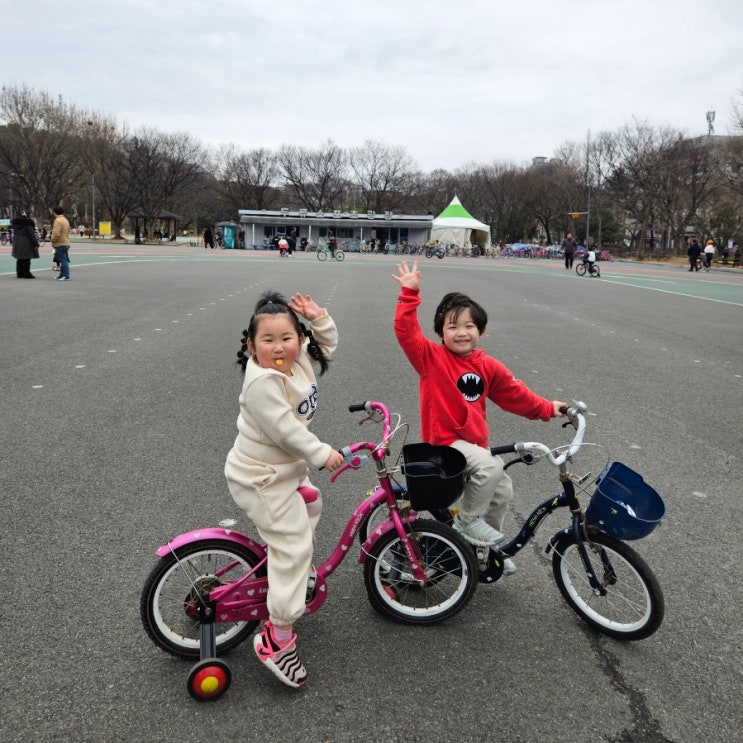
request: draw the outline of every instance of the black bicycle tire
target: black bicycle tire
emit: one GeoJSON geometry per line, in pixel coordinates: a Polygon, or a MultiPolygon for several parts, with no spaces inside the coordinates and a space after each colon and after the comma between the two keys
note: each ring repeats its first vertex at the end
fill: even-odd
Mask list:
{"type": "MultiPolygon", "coordinates": [[[[478,567],[475,552],[469,544],[449,526],[435,521],[419,519],[405,526],[418,545],[425,544],[423,559],[436,561],[431,563],[426,562],[426,571],[435,571],[429,585],[422,589],[411,579],[396,581],[384,576],[384,569],[387,564],[384,557],[393,552],[394,546],[400,544],[400,538],[394,530],[380,537],[369,549],[364,566],[364,580],[370,604],[379,613],[404,624],[417,625],[430,625],[443,621],[462,610],[471,599],[478,584],[478,567]],[[427,598],[426,592],[442,594],[442,582],[452,576],[460,578],[454,596],[443,602],[442,608],[413,606],[406,604],[406,600],[418,599],[417,603],[423,603],[427,598]],[[457,576],[457,570],[461,570],[461,575],[457,576]],[[451,559],[451,564],[444,562],[451,559]]],[[[401,549],[397,554],[402,562],[406,559],[401,549]]]]}
{"type": "MultiPolygon", "coordinates": [[[[174,569],[179,570],[178,560],[183,561],[198,554],[212,551],[230,554],[254,567],[259,561],[259,557],[251,550],[228,540],[214,539],[186,545],[159,559],[146,579],[140,599],[140,616],[146,633],[159,648],[177,657],[192,659],[200,658],[200,652],[196,638],[198,637],[198,620],[194,617],[188,617],[192,622],[195,637],[186,642],[179,642],[169,638],[163,627],[167,626],[167,620],[158,619],[159,610],[154,605],[160,594],[161,584],[174,569]]],[[[258,624],[258,620],[235,624],[242,625],[230,634],[222,637],[217,630],[217,648],[221,653],[237,646],[253,633],[258,624]]],[[[264,570],[256,572],[256,577],[266,575],[264,570]]],[[[189,594],[187,590],[184,596],[184,603],[189,594]]],[[[184,615],[188,614],[184,608],[184,615]]]]}
{"type": "MultiPolygon", "coordinates": [[[[614,601],[615,589],[609,586],[606,597],[595,596],[590,588],[583,564],[578,555],[577,544],[572,534],[566,535],[558,541],[553,550],[553,576],[565,601],[578,616],[590,626],[603,634],[616,639],[630,641],[648,638],[659,628],[663,620],[665,608],[662,590],[652,570],[638,553],[628,545],[602,532],[591,533],[591,543],[614,553],[614,563],[624,562],[630,569],[627,573],[631,579],[633,574],[642,586],[646,608],[639,620],[627,623],[620,623],[603,614],[594,606],[589,606],[589,601],[584,601],[569,574],[574,573],[582,588],[595,605],[614,601]],[[576,567],[572,571],[568,562],[574,552],[576,567]]],[[[631,597],[622,595],[619,604],[624,612],[631,605],[631,597]]],[[[584,542],[594,563],[594,555],[588,543],[584,542]]]]}

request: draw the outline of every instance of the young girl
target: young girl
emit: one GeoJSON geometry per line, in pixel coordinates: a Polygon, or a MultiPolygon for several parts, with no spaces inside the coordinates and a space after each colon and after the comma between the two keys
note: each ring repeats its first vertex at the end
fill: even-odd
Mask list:
{"type": "MultiPolygon", "coordinates": [[[[400,284],[394,323],[396,336],[405,354],[418,374],[422,436],[426,443],[455,447],[465,456],[467,481],[453,525],[468,541],[478,546],[491,547],[503,543],[502,524],[508,504],[513,497],[512,482],[504,470],[504,463],[500,456],[491,456],[486,404],[488,399],[506,411],[532,419],[548,420],[561,415],[562,401],[550,401],[537,395],[518,379],[501,363],[478,347],[487,325],[487,314],[484,308],[464,294],[453,292],[444,296],[435,311],[434,328],[439,344],[425,337],[419,323],[417,311],[421,302],[420,289],[421,274],[416,260],[410,269],[405,261],[398,265],[398,273],[392,277],[400,284]]],[[[513,575],[517,569],[510,559],[504,559],[504,575],[513,575]]]]}
{"type": "Polygon", "coordinates": [[[327,370],[329,356],[336,349],[338,336],[334,321],[308,295],[296,294],[288,301],[279,294],[269,290],[258,301],[237,357],[245,376],[240,399],[237,439],[227,457],[225,472],[230,492],[237,504],[255,524],[260,535],[268,547],[269,619],[254,639],[254,647],[259,659],[284,683],[295,688],[304,685],[308,674],[297,656],[293,624],[304,612],[315,530],[321,511],[321,499],[308,478],[308,466],[333,471],[343,464],[343,455],[308,431],[308,426],[316,411],[318,398],[313,364],[319,366],[321,375],[327,370]],[[299,322],[295,312],[309,321],[309,329],[299,322]]]}

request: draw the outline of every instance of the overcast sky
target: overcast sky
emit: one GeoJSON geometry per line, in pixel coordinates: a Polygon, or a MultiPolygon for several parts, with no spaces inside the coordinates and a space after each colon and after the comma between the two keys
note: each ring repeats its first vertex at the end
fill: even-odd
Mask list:
{"type": "Polygon", "coordinates": [[[743,103],[743,0],[446,0],[322,0],[73,0],[1,0],[0,82],[49,93],[77,106],[113,116],[132,130],[147,125],[164,132],[187,131],[207,145],[232,142],[246,149],[294,144],[315,148],[329,139],[343,147],[355,147],[370,139],[403,147],[423,171],[502,161],[523,164],[535,156],[551,156],[564,141],[584,142],[589,132],[614,131],[634,118],[694,135],[707,132],[706,111],[716,110],[715,133],[728,133],[732,101],[743,103]]]}

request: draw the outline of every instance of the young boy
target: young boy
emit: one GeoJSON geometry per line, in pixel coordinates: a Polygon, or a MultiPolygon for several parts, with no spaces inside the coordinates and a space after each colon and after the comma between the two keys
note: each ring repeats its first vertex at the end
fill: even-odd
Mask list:
{"type": "MultiPolygon", "coordinates": [[[[398,274],[392,276],[401,286],[394,321],[395,334],[405,354],[419,376],[419,392],[422,438],[429,444],[452,446],[463,453],[467,461],[467,482],[453,526],[473,545],[492,547],[506,540],[501,530],[507,506],[513,497],[512,481],[504,471],[504,462],[500,457],[491,455],[485,401],[489,399],[503,409],[530,419],[548,420],[562,415],[559,409],[566,403],[547,400],[535,394],[503,365],[477,347],[487,325],[487,314],[481,306],[462,293],[449,293],[442,299],[435,312],[434,329],[441,341],[440,345],[425,337],[420,326],[417,311],[420,302],[420,273],[416,260],[410,269],[405,261],[398,265],[398,274]]],[[[515,574],[515,564],[508,558],[504,563],[504,574],[515,574]]]]}

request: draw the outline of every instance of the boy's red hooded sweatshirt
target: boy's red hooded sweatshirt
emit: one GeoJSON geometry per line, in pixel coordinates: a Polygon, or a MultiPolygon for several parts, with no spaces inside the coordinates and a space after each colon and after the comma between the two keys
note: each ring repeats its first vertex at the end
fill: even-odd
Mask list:
{"type": "Polygon", "coordinates": [[[506,367],[479,348],[464,358],[453,353],[441,342],[437,343],[425,337],[420,326],[417,309],[421,302],[420,291],[403,287],[399,294],[394,323],[395,334],[405,354],[420,377],[419,396],[422,438],[425,442],[435,445],[449,445],[459,439],[486,448],[490,446],[486,414],[486,400],[489,399],[504,410],[531,419],[550,420],[553,414],[553,403],[535,394],[506,367]]]}

